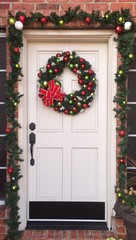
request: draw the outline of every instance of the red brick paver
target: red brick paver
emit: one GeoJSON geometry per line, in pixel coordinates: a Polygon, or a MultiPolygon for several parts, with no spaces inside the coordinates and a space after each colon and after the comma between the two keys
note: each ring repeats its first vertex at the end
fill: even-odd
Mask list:
{"type": "Polygon", "coordinates": [[[86,230],[27,230],[22,233],[22,237],[21,240],[105,240],[109,237],[115,237],[113,232],[107,231],[86,230]]]}

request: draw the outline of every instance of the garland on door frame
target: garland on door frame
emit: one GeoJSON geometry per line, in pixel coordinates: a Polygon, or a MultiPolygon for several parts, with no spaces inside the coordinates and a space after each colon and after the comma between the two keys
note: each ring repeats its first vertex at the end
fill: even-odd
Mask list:
{"type": "Polygon", "coordinates": [[[89,107],[93,99],[96,86],[96,81],[95,74],[91,67],[90,63],[84,59],[79,57],[76,52],[71,52],[67,51],[65,52],[55,54],[57,55],[50,58],[49,58],[47,63],[45,67],[41,68],[40,67],[40,72],[38,74],[40,86],[39,92],[39,96],[42,100],[44,105],[47,106],[53,107],[55,111],[60,112],[62,112],[69,115],[76,115],[84,110],[89,107]],[[57,80],[58,76],[62,73],[65,66],[68,66],[69,69],[76,74],[78,74],[78,82],[81,87],[81,89],[72,93],[66,94],[61,92],[61,82],[57,80]]]}
{"type": "Polygon", "coordinates": [[[84,22],[87,29],[95,29],[97,28],[102,29],[109,28],[114,30],[117,34],[115,40],[117,43],[117,47],[120,54],[121,63],[119,66],[115,75],[115,81],[117,84],[117,93],[113,101],[118,104],[114,109],[118,120],[117,134],[119,137],[119,152],[117,157],[118,163],[119,183],[119,187],[122,188],[125,182],[125,175],[127,147],[127,143],[128,139],[127,134],[127,114],[129,109],[127,103],[127,97],[128,93],[126,85],[126,81],[130,65],[133,59],[134,35],[136,26],[130,13],[129,9],[111,12],[107,11],[102,17],[99,11],[92,11],[90,14],[81,10],[79,6],[74,9],[69,8],[64,15],[60,16],[53,12],[49,16],[45,16],[40,13],[31,13],[31,16],[26,16],[24,12],[19,12],[14,16],[10,14],[9,15],[8,23],[9,21],[8,36],[11,69],[6,84],[6,95],[7,117],[7,127],[5,131],[7,135],[7,149],[8,167],[7,165],[8,180],[6,185],[7,205],[10,210],[8,221],[8,225],[9,229],[7,235],[7,240],[16,240],[20,239],[19,225],[20,218],[18,210],[19,190],[18,180],[21,178],[19,162],[23,160],[19,157],[22,152],[17,143],[18,139],[17,130],[20,126],[17,121],[17,108],[22,96],[17,90],[17,82],[21,80],[22,74],[22,70],[19,63],[20,59],[20,50],[23,45],[23,27],[30,27],[34,23],[40,23],[42,28],[46,29],[46,24],[52,23],[52,27],[62,28],[66,24],[78,20],[84,22]]]}

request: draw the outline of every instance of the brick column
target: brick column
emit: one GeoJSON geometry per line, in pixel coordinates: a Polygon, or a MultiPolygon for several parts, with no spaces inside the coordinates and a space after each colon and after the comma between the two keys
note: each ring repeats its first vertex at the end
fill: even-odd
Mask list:
{"type": "Polygon", "coordinates": [[[126,238],[126,230],[123,219],[116,217],[114,217],[113,220],[112,224],[113,232],[114,232],[116,237],[121,238],[123,238],[125,240],[126,238]]]}
{"type": "Polygon", "coordinates": [[[0,240],[4,240],[6,233],[7,229],[5,220],[6,216],[6,211],[5,206],[1,205],[0,208],[0,240]]]}

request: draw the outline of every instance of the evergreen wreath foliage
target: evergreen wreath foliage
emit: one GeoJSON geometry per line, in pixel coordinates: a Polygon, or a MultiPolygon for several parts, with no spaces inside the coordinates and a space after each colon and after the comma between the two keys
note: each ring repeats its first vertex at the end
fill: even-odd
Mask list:
{"type": "Polygon", "coordinates": [[[48,60],[46,67],[42,68],[40,68],[40,72],[38,74],[39,78],[40,77],[39,81],[40,85],[39,96],[42,100],[44,105],[53,107],[55,111],[62,112],[69,115],[76,115],[80,112],[84,111],[86,108],[90,107],[90,103],[91,103],[93,99],[96,86],[96,81],[95,74],[91,67],[90,63],[84,59],[79,57],[75,52],[70,53],[69,51],[65,51],[67,52],[58,53],[50,58],[48,60]],[[74,73],[77,74],[78,78],[78,82],[81,87],[81,89],[76,91],[72,93],[66,94],[61,92],[61,85],[60,81],[57,80],[59,75],[61,74],[66,66],[74,73]]]}
{"type": "Polygon", "coordinates": [[[133,51],[135,39],[134,36],[136,26],[130,13],[130,9],[122,9],[118,11],[107,11],[102,17],[99,11],[93,11],[90,13],[80,10],[79,5],[73,9],[69,8],[63,16],[59,16],[53,11],[48,17],[40,13],[32,13],[29,17],[23,12],[17,12],[15,16],[9,13],[8,38],[11,70],[9,74],[8,79],[6,82],[6,96],[7,118],[7,127],[5,131],[7,135],[6,137],[7,145],[7,158],[8,162],[7,171],[9,177],[6,185],[7,205],[10,209],[8,221],[8,227],[7,240],[16,240],[20,239],[20,234],[19,230],[20,218],[18,208],[19,192],[19,186],[18,182],[21,177],[20,170],[20,163],[22,160],[20,156],[22,151],[18,145],[18,139],[17,130],[20,126],[16,119],[17,107],[22,96],[17,90],[16,86],[18,81],[21,81],[22,73],[21,67],[19,63],[20,59],[20,50],[23,46],[23,28],[32,27],[33,24],[40,23],[42,29],[46,31],[48,27],[48,23],[52,23],[52,28],[60,29],[66,28],[65,24],[78,20],[84,22],[85,24],[84,28],[90,29],[90,31],[93,29],[112,29],[117,33],[115,40],[117,43],[117,49],[120,54],[122,63],[118,67],[117,71],[115,74],[115,81],[117,84],[117,93],[113,100],[117,105],[114,109],[116,114],[115,116],[118,120],[119,125],[117,128],[117,134],[120,140],[118,145],[120,149],[119,154],[117,157],[118,165],[119,183],[119,187],[123,188],[125,181],[125,176],[127,148],[128,137],[127,134],[127,114],[129,110],[127,103],[127,97],[128,93],[126,85],[129,67],[133,59],[133,51]]]}

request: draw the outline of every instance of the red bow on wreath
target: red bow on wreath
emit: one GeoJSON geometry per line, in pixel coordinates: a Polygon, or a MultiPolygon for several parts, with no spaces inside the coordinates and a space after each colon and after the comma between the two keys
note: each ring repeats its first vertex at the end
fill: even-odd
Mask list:
{"type": "Polygon", "coordinates": [[[55,83],[55,81],[54,80],[50,80],[48,83],[48,88],[47,90],[42,88],[40,88],[39,93],[38,97],[39,96],[41,99],[42,97],[43,103],[45,106],[49,106],[52,105],[54,100],[62,100],[63,97],[64,99],[65,93],[62,93],[59,85],[55,83]]]}

